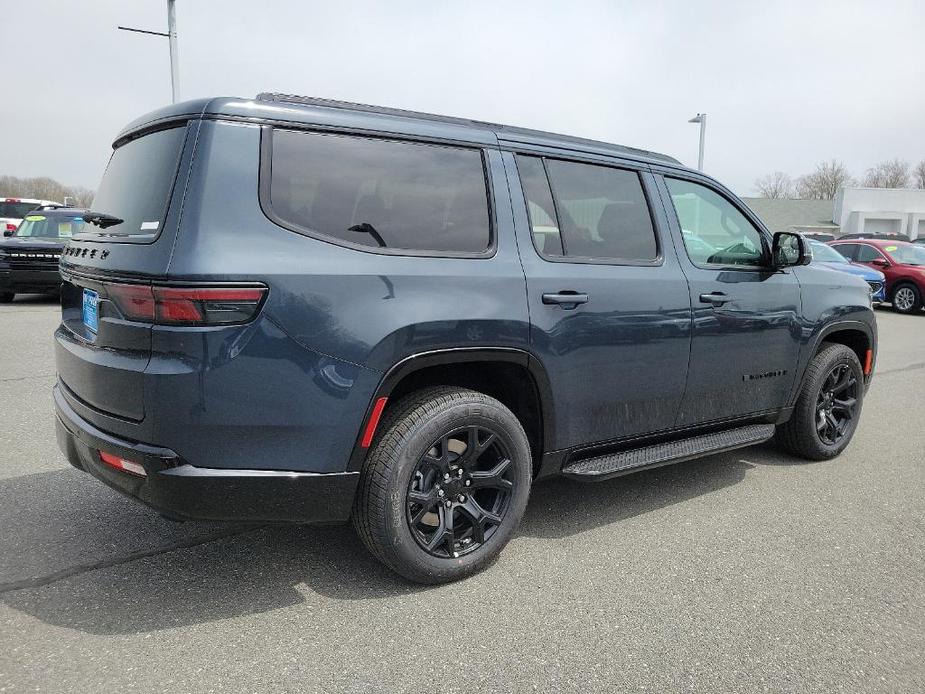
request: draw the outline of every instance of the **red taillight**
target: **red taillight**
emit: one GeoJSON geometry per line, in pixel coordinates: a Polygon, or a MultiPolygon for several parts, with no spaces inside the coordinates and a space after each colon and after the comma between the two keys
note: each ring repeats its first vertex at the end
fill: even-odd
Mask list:
{"type": "Polygon", "coordinates": [[[21,202],[21,199],[12,198],[9,198],[5,199],[5,202],[10,203],[17,203],[21,202]]]}
{"type": "Polygon", "coordinates": [[[123,458],[103,451],[99,451],[100,460],[104,463],[118,470],[141,477],[146,477],[146,472],[144,468],[140,463],[123,458]]]}
{"type": "Polygon", "coordinates": [[[267,287],[174,287],[120,284],[106,284],[106,290],[125,318],[132,320],[172,325],[218,325],[243,323],[253,318],[267,293],[267,287]]]}
{"type": "Polygon", "coordinates": [[[10,223],[6,223],[6,230],[9,231],[16,231],[18,227],[14,224],[10,223]]]}
{"type": "Polygon", "coordinates": [[[147,322],[153,322],[155,315],[155,301],[152,287],[148,285],[114,284],[107,284],[106,288],[109,298],[113,300],[125,318],[147,322]]]}

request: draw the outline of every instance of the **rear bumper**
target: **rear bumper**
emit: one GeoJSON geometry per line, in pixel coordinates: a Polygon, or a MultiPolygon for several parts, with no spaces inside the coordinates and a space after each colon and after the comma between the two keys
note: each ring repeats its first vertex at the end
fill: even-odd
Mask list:
{"type": "Polygon", "coordinates": [[[283,471],[202,468],[185,463],[171,450],[116,438],[99,430],[76,414],[66,401],[56,384],[53,391],[57,418],[56,431],[58,445],[74,467],[90,473],[109,486],[145,504],[166,516],[179,520],[198,520],[309,523],[335,523],[348,520],[359,479],[359,473],[303,473],[283,471]],[[98,454],[101,450],[142,464],[147,474],[141,477],[120,471],[101,462],[98,454]]]}
{"type": "Polygon", "coordinates": [[[56,266],[54,269],[0,269],[0,292],[29,293],[42,293],[60,289],[61,277],[56,266]]]}

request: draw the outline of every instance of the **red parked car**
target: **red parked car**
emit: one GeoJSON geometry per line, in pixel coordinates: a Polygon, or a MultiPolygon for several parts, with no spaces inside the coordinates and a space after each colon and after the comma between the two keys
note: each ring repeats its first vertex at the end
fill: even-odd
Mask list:
{"type": "Polygon", "coordinates": [[[886,277],[886,295],[896,311],[902,313],[916,313],[922,308],[925,295],[925,247],[908,242],[879,239],[861,239],[839,240],[828,243],[845,257],[853,262],[860,263],[881,271],[886,277]]]}

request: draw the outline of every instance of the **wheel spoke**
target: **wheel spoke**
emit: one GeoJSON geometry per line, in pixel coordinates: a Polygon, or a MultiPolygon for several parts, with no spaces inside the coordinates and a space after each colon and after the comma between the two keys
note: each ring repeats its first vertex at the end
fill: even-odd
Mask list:
{"type": "Polygon", "coordinates": [[[850,414],[853,410],[857,402],[856,398],[849,397],[842,399],[835,399],[833,402],[833,409],[845,412],[850,414]]]}
{"type": "Polygon", "coordinates": [[[474,489],[492,488],[507,491],[513,489],[513,483],[503,477],[511,465],[511,459],[505,458],[498,463],[495,467],[487,471],[476,471],[471,473],[472,487],[474,489]]]}
{"type": "Polygon", "coordinates": [[[473,539],[478,543],[484,542],[485,536],[486,524],[499,525],[502,521],[501,517],[493,513],[487,511],[471,496],[467,498],[466,502],[458,507],[461,512],[468,517],[473,529],[473,539]]]}
{"type": "Polygon", "coordinates": [[[834,394],[839,394],[851,386],[856,382],[853,374],[850,368],[846,365],[843,367],[838,379],[832,389],[834,394]]]}
{"type": "Polygon", "coordinates": [[[439,525],[426,547],[429,551],[433,552],[444,546],[448,554],[452,556],[454,549],[454,508],[450,507],[439,506],[439,525]]]}
{"type": "Polygon", "coordinates": [[[419,506],[419,510],[412,515],[412,525],[416,525],[422,520],[423,516],[430,512],[439,499],[436,491],[432,489],[430,492],[423,492],[415,490],[410,491],[408,495],[408,500],[410,504],[419,506]]]}

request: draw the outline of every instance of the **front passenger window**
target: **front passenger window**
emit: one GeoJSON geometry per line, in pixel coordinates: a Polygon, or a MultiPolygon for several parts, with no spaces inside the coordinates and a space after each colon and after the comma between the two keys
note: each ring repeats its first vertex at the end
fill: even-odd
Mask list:
{"type": "Polygon", "coordinates": [[[665,177],[665,180],[675,208],[688,255],[695,265],[722,265],[763,266],[766,256],[762,235],[738,209],[722,196],[705,186],[689,181],[665,177]]]}
{"type": "Polygon", "coordinates": [[[857,262],[868,263],[884,258],[883,257],[878,250],[870,246],[859,244],[857,250],[857,262]]]}

